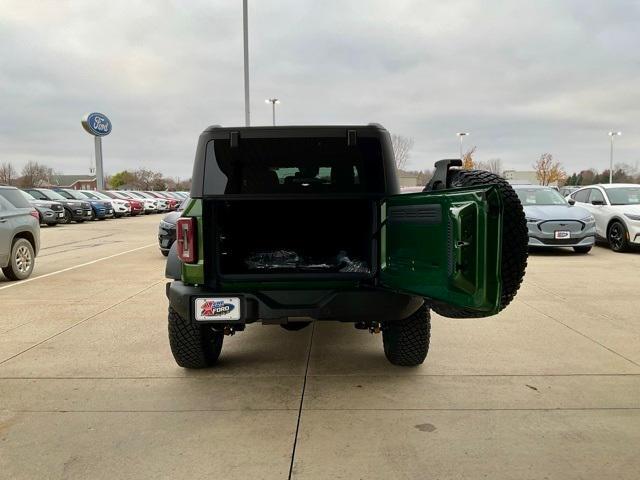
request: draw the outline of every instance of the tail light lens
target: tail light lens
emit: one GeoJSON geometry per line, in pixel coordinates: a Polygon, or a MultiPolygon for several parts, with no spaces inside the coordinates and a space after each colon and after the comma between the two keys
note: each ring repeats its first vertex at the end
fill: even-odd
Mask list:
{"type": "Polygon", "coordinates": [[[34,217],[35,219],[39,221],[40,220],[40,216],[38,211],[34,209],[30,211],[30,215],[34,217]]]}
{"type": "Polygon", "coordinates": [[[176,225],[176,229],[177,253],[179,258],[185,263],[196,263],[195,240],[195,218],[189,217],[178,218],[176,225]]]}

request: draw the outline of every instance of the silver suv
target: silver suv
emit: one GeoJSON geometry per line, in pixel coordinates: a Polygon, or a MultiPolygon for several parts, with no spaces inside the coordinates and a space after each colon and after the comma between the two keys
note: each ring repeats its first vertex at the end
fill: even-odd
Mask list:
{"type": "Polygon", "coordinates": [[[18,189],[14,187],[0,186],[0,267],[5,276],[11,280],[21,280],[30,276],[35,266],[35,258],[38,253],[40,242],[39,214],[18,189]]]}

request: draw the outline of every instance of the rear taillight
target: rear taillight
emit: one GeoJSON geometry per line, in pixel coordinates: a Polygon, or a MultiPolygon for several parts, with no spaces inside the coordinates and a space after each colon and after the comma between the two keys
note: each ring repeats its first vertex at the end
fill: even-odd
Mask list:
{"type": "Polygon", "coordinates": [[[177,253],[179,258],[185,263],[196,263],[195,240],[195,218],[189,217],[178,218],[176,225],[176,231],[177,253]]]}
{"type": "Polygon", "coordinates": [[[34,217],[35,219],[39,221],[40,220],[40,216],[38,211],[34,209],[35,210],[30,211],[30,215],[34,217]]]}

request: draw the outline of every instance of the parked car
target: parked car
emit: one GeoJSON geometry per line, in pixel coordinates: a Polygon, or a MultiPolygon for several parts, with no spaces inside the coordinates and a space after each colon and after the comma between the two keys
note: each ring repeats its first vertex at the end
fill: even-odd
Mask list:
{"type": "Polygon", "coordinates": [[[174,211],[178,207],[179,203],[174,199],[165,194],[165,192],[149,191],[144,191],[145,194],[157,199],[162,208],[163,204],[166,211],[174,211]]]}
{"type": "Polygon", "coordinates": [[[0,186],[0,267],[5,277],[11,280],[21,280],[30,276],[33,271],[40,244],[40,238],[39,215],[37,211],[16,187],[0,186]]]}
{"type": "Polygon", "coordinates": [[[522,185],[512,185],[523,206],[527,222],[529,239],[528,247],[572,247],[576,253],[588,253],[592,248],[595,242],[595,219],[586,209],[571,205],[553,188],[544,186],[522,185]]]}
{"type": "Polygon", "coordinates": [[[38,211],[40,218],[40,225],[55,226],[64,220],[65,213],[62,203],[53,201],[43,200],[38,200],[24,191],[19,190],[20,194],[38,211]]]}
{"type": "Polygon", "coordinates": [[[154,213],[158,213],[158,204],[157,200],[140,194],[138,192],[126,191],[118,191],[114,192],[123,196],[136,199],[144,202],[144,214],[154,213]]]}
{"type": "Polygon", "coordinates": [[[183,200],[177,210],[166,214],[160,222],[159,226],[158,239],[160,251],[164,256],[168,256],[170,250],[176,238],[176,223],[178,218],[180,218],[182,212],[190,199],[183,200]]]}
{"type": "Polygon", "coordinates": [[[74,199],[88,201],[92,209],[92,213],[90,217],[91,220],[103,220],[107,218],[112,218],[114,214],[113,208],[110,202],[99,199],[92,199],[83,194],[78,190],[62,188],[56,188],[53,190],[70,200],[74,199]]]}
{"type": "Polygon", "coordinates": [[[144,204],[142,200],[138,200],[131,198],[126,198],[125,196],[119,195],[115,192],[109,191],[103,191],[99,193],[102,193],[112,199],[128,202],[130,211],[130,216],[135,216],[140,214],[144,214],[144,204]]]}
{"type": "Polygon", "coordinates": [[[92,218],[92,208],[90,203],[86,200],[69,199],[50,189],[38,188],[25,188],[22,190],[35,198],[34,199],[60,202],[64,208],[64,217],[61,223],[69,224],[73,221],[81,223],[92,218]]]}
{"type": "Polygon", "coordinates": [[[582,187],[576,186],[565,186],[559,188],[559,192],[563,197],[567,197],[569,195],[573,192],[577,190],[582,187]]]}
{"type": "Polygon", "coordinates": [[[169,208],[167,199],[154,195],[152,195],[144,191],[130,191],[129,193],[139,196],[143,198],[150,199],[156,202],[156,213],[168,212],[169,208]]]}
{"type": "Polygon", "coordinates": [[[569,203],[579,205],[587,210],[595,217],[597,238],[606,240],[613,251],[618,252],[626,251],[635,246],[640,246],[640,184],[599,184],[582,188],[572,193],[569,198],[569,203]]]}
{"type": "Polygon", "coordinates": [[[90,199],[95,200],[101,200],[110,203],[112,207],[113,211],[113,215],[116,219],[130,214],[131,209],[130,202],[126,200],[114,199],[100,192],[92,190],[81,190],[79,191],[90,199]]]}
{"type": "Polygon", "coordinates": [[[287,330],[299,330],[314,321],[348,321],[358,328],[382,333],[382,349],[390,364],[413,367],[424,362],[429,349],[431,309],[445,317],[488,317],[506,308],[520,288],[527,261],[527,228],[522,206],[508,182],[491,172],[461,169],[461,160],[439,160],[427,191],[401,195],[389,132],[378,124],[358,126],[268,127],[210,127],[200,135],[193,172],[192,196],[176,225],[177,237],[166,262],[169,342],[174,359],[183,368],[205,368],[217,363],[225,336],[243,330],[250,323],[279,324],[287,330]]]}

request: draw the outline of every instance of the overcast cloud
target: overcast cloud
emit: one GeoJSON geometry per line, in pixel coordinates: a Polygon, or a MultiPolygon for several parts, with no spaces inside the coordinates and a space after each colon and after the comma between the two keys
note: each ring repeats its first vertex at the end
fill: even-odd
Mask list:
{"type": "MultiPolygon", "coordinates": [[[[338,124],[381,123],[392,132],[416,139],[409,167],[430,168],[435,160],[458,155],[457,131],[471,131],[467,146],[476,145],[478,159],[501,158],[506,168],[529,169],[540,153],[551,152],[570,171],[587,167],[607,168],[609,151],[607,132],[612,129],[624,131],[616,145],[616,162],[635,164],[640,160],[640,54],[640,3],[635,1],[374,1],[249,0],[252,124],[270,124],[271,112],[264,99],[272,95],[283,99],[277,110],[278,124],[338,124]]],[[[0,161],[11,161],[19,168],[32,158],[65,173],[87,173],[93,152],[93,142],[79,125],[83,113],[101,111],[111,118],[114,130],[103,142],[105,169],[109,173],[140,166],[157,169],[173,176],[189,177],[198,134],[209,124],[243,125],[242,1],[50,1],[0,0],[0,161]]]]}

